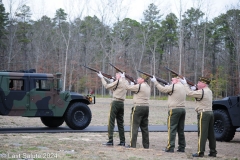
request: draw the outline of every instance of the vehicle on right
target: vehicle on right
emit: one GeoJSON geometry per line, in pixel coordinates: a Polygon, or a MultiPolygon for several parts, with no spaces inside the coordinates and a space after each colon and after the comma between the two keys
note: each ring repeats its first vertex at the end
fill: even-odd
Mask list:
{"type": "Polygon", "coordinates": [[[236,130],[236,129],[240,127],[240,95],[236,96],[232,96],[226,97],[220,100],[214,100],[212,105],[212,109],[214,114],[214,126],[215,136],[217,141],[223,141],[227,142],[231,141],[234,137],[236,130]]]}

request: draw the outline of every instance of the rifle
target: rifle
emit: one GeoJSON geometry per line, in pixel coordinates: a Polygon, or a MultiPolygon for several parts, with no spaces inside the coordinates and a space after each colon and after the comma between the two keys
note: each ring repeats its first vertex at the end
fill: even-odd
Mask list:
{"type": "MultiPolygon", "coordinates": [[[[125,77],[135,84],[137,84],[134,79],[130,76],[126,74],[125,73],[125,77]]],[[[122,73],[123,73],[123,71],[117,67],[110,63],[109,64],[118,71],[122,73]]]]}
{"type": "MultiPolygon", "coordinates": [[[[168,85],[169,83],[166,81],[160,78],[156,77],[155,77],[157,81],[163,83],[164,85],[168,85]]],[[[138,70],[137,71],[149,77],[153,78],[153,76],[145,72],[138,70]]]]}
{"type": "MultiPolygon", "coordinates": [[[[115,82],[115,78],[110,75],[109,75],[105,73],[100,72],[102,73],[101,74],[105,77],[109,79],[113,79],[115,82]]],[[[86,66],[84,64],[83,66],[88,69],[97,73],[99,73],[100,71],[97,70],[86,66]]]]}
{"type": "MultiPolygon", "coordinates": [[[[176,72],[165,66],[166,69],[175,74],[182,79],[184,78],[184,77],[176,72]]],[[[195,84],[191,81],[185,78],[187,83],[188,84],[192,86],[195,86],[195,84]]],[[[198,90],[197,86],[196,89],[197,90],[198,90]]]]}

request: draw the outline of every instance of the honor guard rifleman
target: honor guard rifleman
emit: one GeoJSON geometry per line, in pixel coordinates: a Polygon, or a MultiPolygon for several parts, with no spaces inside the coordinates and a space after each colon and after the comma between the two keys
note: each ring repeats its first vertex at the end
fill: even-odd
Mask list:
{"type": "Polygon", "coordinates": [[[210,151],[208,155],[208,156],[212,157],[216,157],[217,153],[216,148],[216,140],[215,138],[213,124],[214,126],[214,117],[212,109],[212,92],[208,86],[210,84],[210,80],[208,78],[204,77],[200,77],[197,86],[198,90],[197,91],[195,86],[192,86],[191,89],[189,87],[187,83],[185,78],[181,79],[181,81],[184,85],[187,93],[187,96],[194,97],[196,101],[196,105],[195,110],[197,112],[198,128],[198,148],[197,153],[196,153],[191,156],[196,157],[202,157],[204,156],[206,141],[209,140],[209,145],[210,151]]]}
{"type": "Polygon", "coordinates": [[[180,152],[185,152],[185,147],[186,145],[184,131],[185,121],[185,117],[186,113],[185,108],[186,92],[184,86],[181,82],[179,77],[176,74],[172,73],[172,82],[170,85],[166,85],[164,86],[158,83],[155,77],[151,78],[151,80],[155,85],[160,92],[167,93],[168,95],[168,117],[167,121],[168,131],[168,139],[166,148],[163,149],[163,151],[168,152],[174,152],[175,145],[176,131],[178,134],[178,147],[177,151],[180,152]]]}
{"type": "Polygon", "coordinates": [[[110,105],[110,108],[108,120],[108,137],[109,141],[107,143],[103,143],[103,145],[111,146],[114,144],[113,141],[113,135],[115,123],[115,119],[116,119],[119,133],[120,143],[117,145],[121,146],[125,146],[125,142],[124,125],[124,101],[126,97],[127,90],[126,89],[126,82],[128,85],[128,81],[121,77],[121,73],[116,73],[116,80],[112,82],[108,83],[107,83],[103,77],[103,76],[100,71],[98,74],[98,75],[101,79],[103,86],[107,89],[111,90],[113,93],[113,99],[110,105]]]}
{"type": "Polygon", "coordinates": [[[126,147],[136,148],[136,147],[138,132],[139,127],[140,127],[142,134],[142,144],[145,149],[148,149],[149,147],[149,132],[148,127],[149,119],[148,121],[149,111],[149,107],[150,91],[150,87],[146,81],[149,78],[144,75],[140,75],[142,76],[137,79],[137,84],[134,85],[132,82],[131,85],[127,85],[127,90],[132,91],[134,92],[133,97],[133,103],[132,111],[130,117],[131,124],[130,131],[130,145],[126,147]]]}

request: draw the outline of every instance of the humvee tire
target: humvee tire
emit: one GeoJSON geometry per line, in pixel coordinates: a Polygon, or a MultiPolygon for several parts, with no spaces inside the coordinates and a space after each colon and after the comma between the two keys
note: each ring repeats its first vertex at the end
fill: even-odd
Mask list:
{"type": "Polygon", "coordinates": [[[213,111],[214,113],[214,124],[215,136],[217,141],[224,141],[228,142],[232,140],[235,134],[236,130],[236,128],[232,126],[230,118],[228,114],[225,110],[219,109],[213,111]]]}
{"type": "Polygon", "coordinates": [[[65,121],[66,123],[71,129],[80,130],[84,129],[90,124],[92,116],[90,108],[85,104],[80,102],[75,102],[69,107],[65,114],[65,121]]]}
{"type": "Polygon", "coordinates": [[[64,118],[62,117],[40,117],[41,120],[44,125],[48,127],[55,128],[61,126],[64,122],[64,118]]]}

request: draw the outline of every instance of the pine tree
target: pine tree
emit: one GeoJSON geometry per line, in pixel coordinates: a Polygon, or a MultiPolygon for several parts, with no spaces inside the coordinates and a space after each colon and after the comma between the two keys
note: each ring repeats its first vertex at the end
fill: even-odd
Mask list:
{"type": "MultiPolygon", "coordinates": [[[[7,33],[5,27],[6,29],[8,19],[8,15],[5,11],[5,8],[1,0],[0,2],[0,57],[4,57],[5,56],[4,54],[6,47],[4,46],[6,46],[4,42],[5,42],[6,36],[7,33]]],[[[5,58],[0,58],[3,59],[5,58]]]]}

